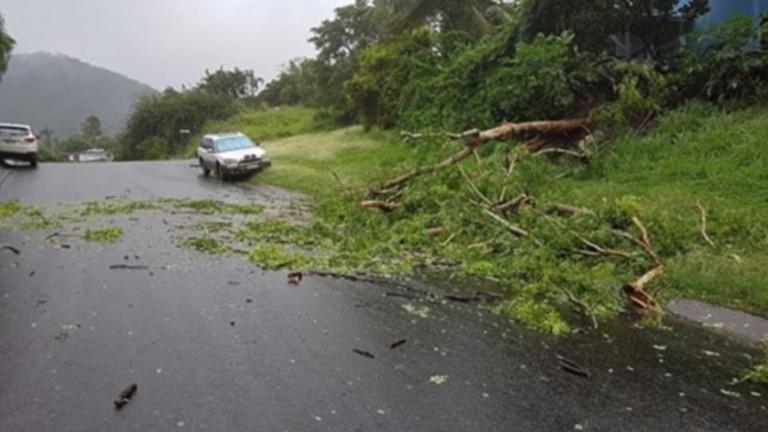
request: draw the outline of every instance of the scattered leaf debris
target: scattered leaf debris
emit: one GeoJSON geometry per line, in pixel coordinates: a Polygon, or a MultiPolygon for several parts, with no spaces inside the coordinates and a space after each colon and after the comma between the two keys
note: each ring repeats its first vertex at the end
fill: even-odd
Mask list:
{"type": "Polygon", "coordinates": [[[435,385],[441,385],[448,381],[448,376],[446,375],[433,375],[432,377],[431,375],[429,382],[435,385]]]}
{"type": "Polygon", "coordinates": [[[123,390],[118,397],[114,402],[115,408],[120,411],[124,406],[128,404],[135,394],[138,387],[136,383],[133,383],[123,390]]]}
{"type": "Polygon", "coordinates": [[[294,285],[298,285],[302,282],[303,278],[303,274],[300,272],[296,272],[288,274],[288,283],[294,285]]]}
{"type": "Polygon", "coordinates": [[[395,342],[390,345],[390,349],[395,349],[407,343],[407,339],[402,339],[395,342]]]}
{"type": "Polygon", "coordinates": [[[424,319],[428,318],[428,316],[430,309],[426,306],[422,306],[418,307],[413,305],[409,303],[402,306],[408,313],[424,319]]]}
{"type": "Polygon", "coordinates": [[[147,265],[132,265],[120,264],[110,265],[110,270],[145,270],[149,268],[147,265]]]}
{"type": "Polygon", "coordinates": [[[375,359],[375,356],[371,353],[370,352],[358,349],[353,349],[353,352],[361,356],[371,359],[375,359]]]}

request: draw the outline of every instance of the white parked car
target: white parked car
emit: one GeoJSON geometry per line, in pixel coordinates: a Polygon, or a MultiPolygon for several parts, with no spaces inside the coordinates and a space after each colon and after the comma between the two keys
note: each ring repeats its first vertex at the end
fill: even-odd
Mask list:
{"type": "Polygon", "coordinates": [[[114,158],[112,154],[104,149],[94,148],[82,152],[69,155],[69,160],[72,162],[88,163],[99,162],[112,162],[114,158]]]}
{"type": "Polygon", "coordinates": [[[197,151],[197,155],[203,174],[207,176],[212,172],[223,179],[229,178],[234,176],[250,174],[272,164],[265,150],[242,133],[226,133],[224,134],[210,134],[204,136],[197,151]]]}
{"type": "Polygon", "coordinates": [[[0,160],[4,160],[9,159],[29,162],[32,167],[36,167],[38,162],[38,143],[37,139],[33,133],[30,126],[17,124],[0,123],[0,160]]]}

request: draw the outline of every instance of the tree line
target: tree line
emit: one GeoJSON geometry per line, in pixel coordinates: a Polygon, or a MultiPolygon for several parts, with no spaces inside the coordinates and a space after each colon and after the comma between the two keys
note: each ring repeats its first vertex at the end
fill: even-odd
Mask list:
{"type": "Polygon", "coordinates": [[[742,20],[716,32],[717,42],[679,44],[682,36],[702,37],[692,32],[696,20],[709,11],[709,1],[649,0],[527,0],[508,2],[489,0],[358,0],[352,4],[336,9],[334,17],[312,29],[317,57],[292,60],[278,78],[267,84],[260,97],[268,105],[301,104],[320,108],[322,115],[341,123],[361,122],[369,127],[390,127],[461,130],[472,127],[487,127],[505,120],[520,121],[589,113],[594,108],[639,93],[647,106],[667,102],[648,98],[664,99],[680,91],[696,92],[700,88],[710,86],[713,98],[729,92],[726,88],[715,89],[717,81],[739,71],[736,56],[751,56],[745,48],[758,31],[751,22],[742,20]],[[716,56],[731,56],[731,71],[719,70],[706,63],[716,56]]]}
{"type": "MultiPolygon", "coordinates": [[[[501,122],[586,116],[618,126],[640,122],[664,108],[695,96],[720,101],[753,98],[760,93],[767,75],[768,59],[761,47],[759,23],[745,17],[702,31],[693,31],[697,19],[709,11],[709,0],[372,0],[359,0],[335,10],[334,15],[311,29],[317,56],[291,60],[275,79],[265,84],[252,70],[209,70],[194,88],[172,89],[137,100],[114,152],[121,159],[157,159],[181,153],[187,147],[189,138],[200,132],[207,121],[227,118],[244,108],[257,109],[270,106],[302,105],[318,109],[318,121],[335,124],[361,123],[368,127],[461,131],[468,128],[486,128],[501,122]]],[[[5,65],[13,40],[0,30],[0,71],[5,65]]]]}

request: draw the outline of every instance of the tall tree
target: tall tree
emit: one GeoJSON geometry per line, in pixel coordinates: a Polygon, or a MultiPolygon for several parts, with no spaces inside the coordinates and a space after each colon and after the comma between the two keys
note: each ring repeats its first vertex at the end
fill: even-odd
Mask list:
{"type": "Polygon", "coordinates": [[[443,31],[463,31],[477,35],[489,34],[493,29],[495,23],[507,21],[505,7],[512,7],[501,0],[376,0],[376,4],[378,15],[383,22],[386,33],[391,34],[400,34],[426,24],[434,25],[443,31]]]}
{"type": "Polygon", "coordinates": [[[15,44],[15,40],[6,32],[4,20],[2,15],[0,15],[0,78],[7,69],[8,61],[9,61],[11,52],[15,44]]]}
{"type": "Polygon", "coordinates": [[[566,30],[574,33],[577,45],[582,49],[594,52],[613,49],[617,36],[629,34],[643,42],[643,49],[652,51],[672,40],[677,36],[681,28],[691,24],[697,18],[709,10],[709,0],[522,0],[522,30],[524,38],[531,39],[540,33],[547,34],[559,34],[566,30]]]}
{"type": "Polygon", "coordinates": [[[206,70],[205,75],[199,85],[199,89],[215,94],[229,97],[235,99],[239,99],[247,97],[254,96],[263,82],[263,78],[257,78],[252,70],[240,70],[238,67],[233,70],[225,70],[221,68],[213,72],[206,70]]]}
{"type": "Polygon", "coordinates": [[[89,115],[81,124],[81,134],[84,139],[91,144],[95,143],[96,140],[102,136],[102,129],[101,122],[98,116],[94,115],[89,115]]]}
{"type": "Polygon", "coordinates": [[[311,73],[316,81],[317,96],[316,104],[333,110],[340,121],[347,121],[352,119],[348,111],[348,104],[343,95],[343,83],[352,77],[356,69],[359,55],[368,47],[377,42],[380,38],[373,7],[368,0],[356,0],[354,4],[337,8],[333,18],[325,21],[311,30],[313,34],[310,40],[318,50],[317,59],[313,62],[303,65],[311,68],[311,73]]]}

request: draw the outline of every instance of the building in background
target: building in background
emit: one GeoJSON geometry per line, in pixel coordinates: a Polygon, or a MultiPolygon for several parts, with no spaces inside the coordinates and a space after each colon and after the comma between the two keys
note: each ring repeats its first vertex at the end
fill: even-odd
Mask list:
{"type": "Polygon", "coordinates": [[[730,18],[739,15],[744,15],[752,17],[756,20],[760,20],[763,14],[768,13],[768,0],[709,0],[711,11],[706,15],[700,18],[697,23],[697,26],[702,27],[709,25],[726,21],[730,18]]]}

